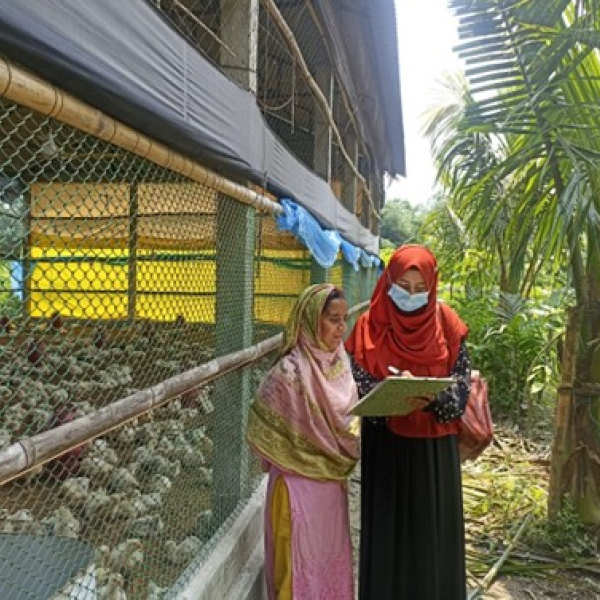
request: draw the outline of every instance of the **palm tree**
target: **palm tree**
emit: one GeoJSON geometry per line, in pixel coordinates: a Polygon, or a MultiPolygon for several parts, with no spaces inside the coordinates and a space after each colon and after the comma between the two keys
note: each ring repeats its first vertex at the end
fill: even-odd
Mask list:
{"type": "Polygon", "coordinates": [[[498,271],[498,285],[501,292],[517,295],[522,279],[528,235],[518,241],[518,247],[513,247],[514,238],[509,231],[510,216],[514,210],[512,198],[517,197],[509,178],[499,178],[496,174],[496,169],[511,151],[506,136],[464,127],[465,114],[475,102],[463,74],[448,74],[442,82],[446,94],[450,99],[449,104],[432,109],[427,117],[426,135],[430,138],[432,151],[438,165],[438,179],[446,190],[451,190],[451,202],[445,202],[431,215],[430,224],[438,226],[446,220],[455,225],[457,232],[461,232],[468,246],[487,251],[489,265],[485,265],[486,271],[498,271]],[[443,211],[448,213],[444,219],[443,211]]]}
{"type": "Polygon", "coordinates": [[[446,157],[441,165],[466,220],[467,229],[503,252],[508,287],[520,280],[520,292],[524,292],[544,265],[558,265],[564,256],[577,304],[570,310],[556,414],[549,505],[551,513],[559,509],[564,495],[569,493],[583,521],[600,525],[600,214],[600,102],[600,0],[451,0],[450,4],[460,21],[461,44],[458,51],[467,64],[468,93],[461,112],[454,114],[454,139],[440,140],[446,157]]]}

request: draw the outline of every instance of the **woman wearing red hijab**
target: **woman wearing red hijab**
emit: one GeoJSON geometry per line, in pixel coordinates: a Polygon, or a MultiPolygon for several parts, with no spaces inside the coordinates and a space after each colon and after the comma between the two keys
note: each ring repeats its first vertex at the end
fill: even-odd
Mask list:
{"type": "Polygon", "coordinates": [[[405,376],[454,377],[458,382],[434,398],[413,398],[414,411],[405,417],[364,418],[362,426],[360,600],[465,600],[466,594],[464,528],[458,436],[459,420],[465,408],[470,389],[470,366],[465,343],[468,329],[453,310],[437,300],[438,271],[435,256],[423,246],[405,245],[396,250],[376,285],[368,311],[360,317],[346,342],[346,348],[352,356],[354,374],[361,397],[380,380],[395,372],[402,372],[405,376]]]}

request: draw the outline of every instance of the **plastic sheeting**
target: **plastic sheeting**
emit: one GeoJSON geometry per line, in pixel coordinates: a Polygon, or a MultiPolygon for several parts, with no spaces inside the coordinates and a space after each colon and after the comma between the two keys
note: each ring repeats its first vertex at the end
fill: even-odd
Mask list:
{"type": "Polygon", "coordinates": [[[280,201],[284,211],[277,219],[277,223],[280,230],[289,231],[299,239],[309,250],[317,263],[324,268],[330,268],[334,265],[340,249],[345,260],[351,264],[357,272],[360,267],[371,268],[380,265],[380,259],[373,255],[343,239],[337,231],[323,229],[312,215],[305,209],[289,199],[285,198],[280,201]]]}
{"type": "Polygon", "coordinates": [[[353,266],[357,272],[360,268],[359,264],[360,252],[360,248],[342,239],[341,248],[342,254],[345,260],[353,266]]]}
{"type": "Polygon", "coordinates": [[[0,4],[0,52],[43,78],[116,119],[227,176],[245,178],[266,187],[278,197],[291,197],[311,212],[323,226],[339,231],[346,239],[370,252],[378,252],[378,239],[338,202],[327,183],[297,160],[270,130],[263,118],[252,94],[238,87],[197,51],[165,21],[155,9],[143,0],[10,0],[3,0],[0,4]]]}

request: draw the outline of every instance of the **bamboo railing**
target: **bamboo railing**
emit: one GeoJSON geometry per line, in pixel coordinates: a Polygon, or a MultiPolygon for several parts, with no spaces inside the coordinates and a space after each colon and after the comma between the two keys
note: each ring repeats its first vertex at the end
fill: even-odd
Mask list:
{"type": "Polygon", "coordinates": [[[185,392],[205,384],[229,372],[256,361],[280,347],[283,334],[279,334],[251,347],[210,361],[195,368],[177,375],[149,388],[139,391],[95,412],[58,427],[18,441],[0,453],[0,486],[54,459],[72,449],[112,430],[157,408],[185,392]]]}
{"type": "MultiPolygon", "coordinates": [[[[0,486],[56,458],[61,455],[159,407],[189,390],[202,386],[225,374],[257,361],[280,347],[284,334],[278,334],[253,346],[212,360],[195,368],[177,375],[149,388],[139,391],[95,412],[55,428],[21,440],[0,452],[0,486]]],[[[354,306],[347,312],[352,315],[366,308],[370,302],[366,301],[354,306]]]]}
{"type": "Polygon", "coordinates": [[[197,163],[142,134],[15,65],[0,56],[0,96],[83,131],[163,167],[169,169],[259,210],[280,215],[283,211],[281,206],[264,195],[233,182],[203,167],[197,163]]]}

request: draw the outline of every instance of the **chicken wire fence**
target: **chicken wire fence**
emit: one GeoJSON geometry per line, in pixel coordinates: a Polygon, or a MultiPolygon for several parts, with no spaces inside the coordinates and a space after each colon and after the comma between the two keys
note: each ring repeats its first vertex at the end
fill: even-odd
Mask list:
{"type": "Polygon", "coordinates": [[[169,20],[169,22],[213,63],[241,85],[252,91],[267,123],[298,159],[329,182],[334,195],[369,228],[377,230],[376,212],[383,204],[384,193],[382,173],[377,172],[373,158],[359,136],[353,107],[346,95],[324,34],[324,28],[310,2],[293,2],[276,0],[147,0],[169,20]],[[255,79],[251,67],[235,46],[241,36],[240,12],[258,10],[257,28],[258,32],[255,79]],[[300,59],[306,63],[312,80],[319,88],[327,103],[327,108],[319,101],[306,73],[299,66],[300,59]],[[291,47],[270,7],[274,7],[294,39],[295,47],[291,47]],[[341,139],[333,134],[328,112],[336,126],[341,139]],[[366,192],[366,185],[371,191],[372,207],[366,192]],[[357,172],[364,181],[356,177],[357,172]]]}
{"type": "MultiPolygon", "coordinates": [[[[355,270],[340,259],[331,270],[320,269],[291,235],[277,231],[275,219],[201,184],[66,125],[3,99],[0,103],[0,349],[0,453],[18,442],[25,448],[29,439],[85,416],[92,421],[102,409],[214,359],[247,348],[280,332],[295,298],[308,283],[325,280],[345,286],[351,305],[366,299],[374,282],[374,269],[355,270]]],[[[159,408],[123,422],[18,477],[4,477],[0,490],[0,597],[15,600],[23,598],[167,598],[181,586],[191,567],[202,562],[263,477],[243,438],[246,411],[263,373],[273,362],[272,352],[180,394],[159,408]]]]}

